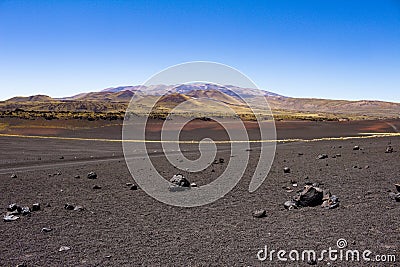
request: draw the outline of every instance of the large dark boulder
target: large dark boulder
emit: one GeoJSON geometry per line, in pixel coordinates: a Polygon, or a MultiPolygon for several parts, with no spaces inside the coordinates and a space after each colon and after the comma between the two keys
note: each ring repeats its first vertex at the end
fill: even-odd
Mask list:
{"type": "Polygon", "coordinates": [[[323,190],[317,187],[309,186],[305,186],[304,190],[297,196],[294,199],[296,202],[298,206],[307,207],[314,207],[322,204],[323,202],[324,195],[323,190]]]}

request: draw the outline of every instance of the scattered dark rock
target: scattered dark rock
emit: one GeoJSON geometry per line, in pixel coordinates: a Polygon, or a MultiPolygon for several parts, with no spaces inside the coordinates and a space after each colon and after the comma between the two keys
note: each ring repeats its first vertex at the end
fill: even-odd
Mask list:
{"type": "Polygon", "coordinates": [[[11,178],[17,178],[17,175],[15,173],[11,175],[11,178]]]}
{"type": "Polygon", "coordinates": [[[219,158],[219,163],[222,164],[225,162],[223,158],[219,158]]]}
{"type": "Polygon", "coordinates": [[[59,159],[64,159],[64,156],[60,156],[59,159]]]}
{"type": "Polygon", "coordinates": [[[125,184],[127,185],[125,186],[132,186],[133,184],[129,182],[125,184]]]}
{"type": "Polygon", "coordinates": [[[308,207],[308,206],[312,207],[320,205],[323,203],[323,190],[317,187],[309,186],[305,186],[304,190],[297,196],[296,196],[294,200],[296,201],[297,205],[304,207],[308,207]]]}
{"type": "Polygon", "coordinates": [[[305,154],[301,153],[298,153],[298,156],[303,156],[305,154]]]}
{"type": "Polygon", "coordinates": [[[307,260],[307,264],[312,265],[317,265],[317,260],[316,259],[312,259],[308,261],[307,260]]]}
{"type": "Polygon", "coordinates": [[[87,176],[88,179],[97,179],[97,174],[93,171],[92,171],[88,173],[87,176]]]}
{"type": "Polygon", "coordinates": [[[17,265],[15,266],[17,267],[25,267],[29,266],[25,263],[21,263],[17,265]]]}
{"type": "Polygon", "coordinates": [[[354,145],[353,150],[360,150],[360,147],[359,146],[355,146],[354,145]]]}
{"type": "Polygon", "coordinates": [[[93,188],[95,190],[103,188],[102,187],[98,185],[94,185],[93,188]]]}
{"type": "Polygon", "coordinates": [[[41,229],[41,232],[48,233],[46,232],[50,232],[53,230],[50,228],[45,227],[41,229]]]}
{"type": "Polygon", "coordinates": [[[283,171],[285,172],[283,173],[290,173],[291,171],[289,167],[284,167],[283,171]]]}
{"type": "Polygon", "coordinates": [[[61,172],[59,171],[57,172],[53,175],[57,175],[57,176],[61,175],[61,172]]]}
{"type": "Polygon", "coordinates": [[[367,165],[366,164],[365,169],[369,169],[370,167],[371,166],[367,165]]]}
{"type": "Polygon", "coordinates": [[[39,203],[34,203],[32,206],[32,211],[39,211],[41,208],[39,203]]]}
{"type": "Polygon", "coordinates": [[[133,184],[130,186],[130,190],[137,190],[138,189],[137,185],[133,184]]]}
{"type": "Polygon", "coordinates": [[[328,157],[328,155],[326,154],[322,154],[318,155],[317,159],[321,159],[319,160],[323,159],[327,159],[328,157]]]}
{"type": "Polygon", "coordinates": [[[266,216],[266,210],[258,210],[253,212],[253,217],[257,218],[261,218],[266,216]]]}
{"type": "Polygon", "coordinates": [[[183,187],[190,187],[190,183],[183,175],[179,174],[176,175],[175,175],[171,178],[170,182],[178,186],[183,187]]]}
{"type": "Polygon", "coordinates": [[[74,178],[79,179],[80,177],[80,175],[75,175],[74,178]]]}
{"type": "Polygon", "coordinates": [[[213,170],[212,168],[211,172],[215,172],[214,168],[213,170]]]}
{"type": "Polygon", "coordinates": [[[29,207],[22,207],[21,212],[22,215],[27,216],[25,215],[30,215],[31,211],[29,207]]]}
{"type": "Polygon", "coordinates": [[[190,186],[193,187],[198,187],[196,183],[191,183],[190,186]]]}
{"type": "Polygon", "coordinates": [[[396,189],[400,194],[400,184],[395,184],[396,189]]]}
{"type": "Polygon", "coordinates": [[[388,146],[386,149],[385,153],[393,153],[394,151],[393,147],[392,146],[388,146]]]}
{"type": "Polygon", "coordinates": [[[339,154],[336,154],[336,157],[341,157],[343,155],[339,154]]]}
{"type": "Polygon", "coordinates": [[[11,203],[13,204],[10,204],[7,208],[8,211],[12,212],[16,210],[17,210],[18,206],[16,203],[11,203]]]}
{"type": "Polygon", "coordinates": [[[64,209],[69,210],[74,210],[75,207],[72,205],[67,203],[67,204],[64,205],[64,209]]]}

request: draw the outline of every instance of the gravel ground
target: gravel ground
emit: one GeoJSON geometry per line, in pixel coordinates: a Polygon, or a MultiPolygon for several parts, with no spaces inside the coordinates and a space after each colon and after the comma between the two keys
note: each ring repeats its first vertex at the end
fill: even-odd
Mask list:
{"type": "MultiPolygon", "coordinates": [[[[388,137],[365,139],[286,143],[278,143],[275,160],[267,179],[255,193],[248,193],[248,185],[258,160],[258,146],[254,145],[245,175],[235,188],[224,197],[211,204],[195,208],[184,208],[168,206],[153,199],[142,190],[130,190],[126,183],[134,183],[123,158],[121,144],[116,142],[82,141],[9,137],[2,136],[0,140],[2,151],[0,158],[0,209],[4,215],[10,202],[29,206],[37,202],[41,203],[41,210],[12,222],[0,222],[0,266],[15,266],[24,262],[29,266],[270,266],[308,266],[307,261],[285,262],[278,261],[275,253],[273,261],[260,262],[256,254],[267,245],[268,249],[305,250],[319,251],[337,248],[337,240],[343,238],[349,243],[346,249],[371,250],[374,255],[396,254],[397,263],[378,263],[332,261],[327,258],[318,262],[316,266],[397,266],[400,259],[399,249],[400,231],[400,204],[389,198],[389,190],[395,191],[394,183],[400,183],[400,137],[388,137]],[[283,206],[307,181],[318,182],[323,189],[328,189],[340,198],[340,207],[330,210],[316,207],[287,211],[283,206]],[[84,206],[84,211],[71,211],[63,208],[66,203],[84,206]],[[266,218],[254,218],[251,213],[261,209],[266,209],[266,218]],[[98,174],[98,178],[93,180],[86,178],[87,173],[93,170],[98,174]],[[389,141],[394,149],[394,153],[384,153],[389,141]],[[315,158],[320,154],[328,154],[329,158],[321,160],[315,158]],[[40,232],[43,227],[52,228],[51,233],[40,232]],[[297,181],[300,187],[292,188],[291,179],[297,181]],[[70,250],[59,252],[60,246],[69,246],[70,250]],[[290,167],[291,172],[284,174],[283,167],[290,167]],[[352,150],[355,145],[360,146],[361,150],[352,150]],[[100,185],[101,189],[94,190],[93,185],[100,185]],[[286,186],[295,190],[287,193],[286,186]],[[18,178],[10,178],[13,172],[18,178]],[[333,158],[337,153],[342,156],[333,158]]],[[[220,146],[221,150],[217,156],[225,159],[225,163],[211,166],[199,174],[186,174],[189,180],[201,186],[217,178],[224,170],[230,157],[226,147],[220,146]]],[[[319,129],[316,137],[308,127],[293,127],[289,124],[288,137],[294,136],[302,138],[320,137],[323,132],[338,136],[341,127],[328,127],[315,123],[312,127],[319,129]]],[[[158,145],[153,145],[151,157],[152,161],[163,176],[168,179],[178,172],[160,154],[158,145]]],[[[74,131],[74,136],[92,137],[88,130],[74,131]]],[[[181,148],[190,152],[190,156],[196,155],[196,149],[189,145],[185,145],[181,148]]],[[[278,127],[278,136],[285,137],[282,130],[278,127]]],[[[100,135],[108,136],[106,127],[100,135]]],[[[113,129],[110,138],[118,132],[113,129]]],[[[201,138],[204,133],[196,131],[201,138]]]]}

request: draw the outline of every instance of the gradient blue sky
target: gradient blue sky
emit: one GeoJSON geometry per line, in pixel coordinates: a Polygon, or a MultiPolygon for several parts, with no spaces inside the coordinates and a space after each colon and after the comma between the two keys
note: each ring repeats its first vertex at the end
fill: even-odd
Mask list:
{"type": "Polygon", "coordinates": [[[55,97],[68,96],[83,92],[100,90],[111,86],[140,84],[155,73],[169,66],[188,61],[201,60],[220,62],[236,68],[246,74],[261,88],[288,96],[342,99],[376,99],[400,102],[400,1],[331,1],[327,0],[315,1],[148,1],[0,1],[0,99],[4,100],[16,95],[46,94],[55,97]]]}

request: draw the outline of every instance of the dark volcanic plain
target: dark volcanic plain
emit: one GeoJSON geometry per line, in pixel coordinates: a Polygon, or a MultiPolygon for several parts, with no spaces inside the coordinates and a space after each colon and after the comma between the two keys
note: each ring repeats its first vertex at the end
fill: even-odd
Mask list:
{"type": "MultiPolygon", "coordinates": [[[[395,254],[398,262],[382,264],[359,262],[321,261],[316,266],[398,266],[400,259],[399,249],[400,231],[400,204],[389,198],[389,190],[396,191],[394,183],[400,183],[400,136],[342,140],[329,140],[310,142],[279,142],[271,170],[262,186],[253,193],[248,193],[248,185],[258,160],[259,144],[253,145],[247,170],[237,186],[224,197],[211,204],[195,208],[184,208],[168,206],[153,199],[142,190],[132,191],[125,183],[134,183],[123,158],[121,142],[48,139],[0,136],[0,208],[4,216],[8,204],[30,205],[39,201],[42,209],[13,222],[0,222],[0,266],[15,266],[24,262],[29,266],[281,266],[308,266],[307,262],[281,262],[277,260],[260,262],[255,255],[266,245],[270,249],[301,250],[305,249],[318,251],[336,247],[336,241],[341,238],[347,239],[349,249],[371,250],[374,254],[395,254]],[[308,181],[317,182],[340,198],[340,207],[331,210],[315,207],[288,211],[282,206],[308,181]],[[84,206],[84,211],[64,210],[65,203],[84,206]],[[268,216],[254,219],[252,212],[264,208],[268,216]],[[289,193],[281,187],[292,187],[291,180],[297,181],[299,186],[289,193]],[[99,177],[94,180],[87,179],[86,174],[93,170],[99,177]],[[389,142],[394,149],[394,153],[384,153],[389,142]],[[329,159],[317,160],[318,154],[329,154],[329,159]],[[60,246],[69,246],[71,250],[59,252],[60,246]],[[283,174],[283,167],[291,167],[291,173],[283,174]],[[52,228],[51,233],[40,232],[43,227],[52,228]],[[93,185],[100,185],[101,189],[94,190],[93,185]],[[352,150],[357,144],[362,150],[352,150]],[[10,178],[14,172],[18,178],[10,178]],[[342,156],[333,158],[337,153],[342,156]]],[[[309,139],[325,137],[356,136],[360,133],[390,133],[400,129],[400,120],[387,121],[337,122],[277,122],[278,139],[296,138],[309,139]]],[[[121,139],[121,126],[115,125],[102,127],[76,130],[58,129],[51,131],[39,127],[27,129],[20,127],[2,132],[9,134],[22,134],[61,137],[121,139]]],[[[230,157],[229,147],[220,145],[217,157],[225,158],[225,163],[212,165],[201,173],[183,173],[189,180],[201,186],[217,178],[224,170],[230,157]]],[[[166,161],[158,144],[150,144],[148,150],[153,163],[166,179],[180,172],[166,161]]],[[[189,127],[186,134],[195,140],[209,135],[213,139],[224,139],[224,131],[189,127]]],[[[190,158],[197,157],[197,144],[180,146],[190,158]]],[[[138,159],[146,156],[138,153],[138,159]]]]}

